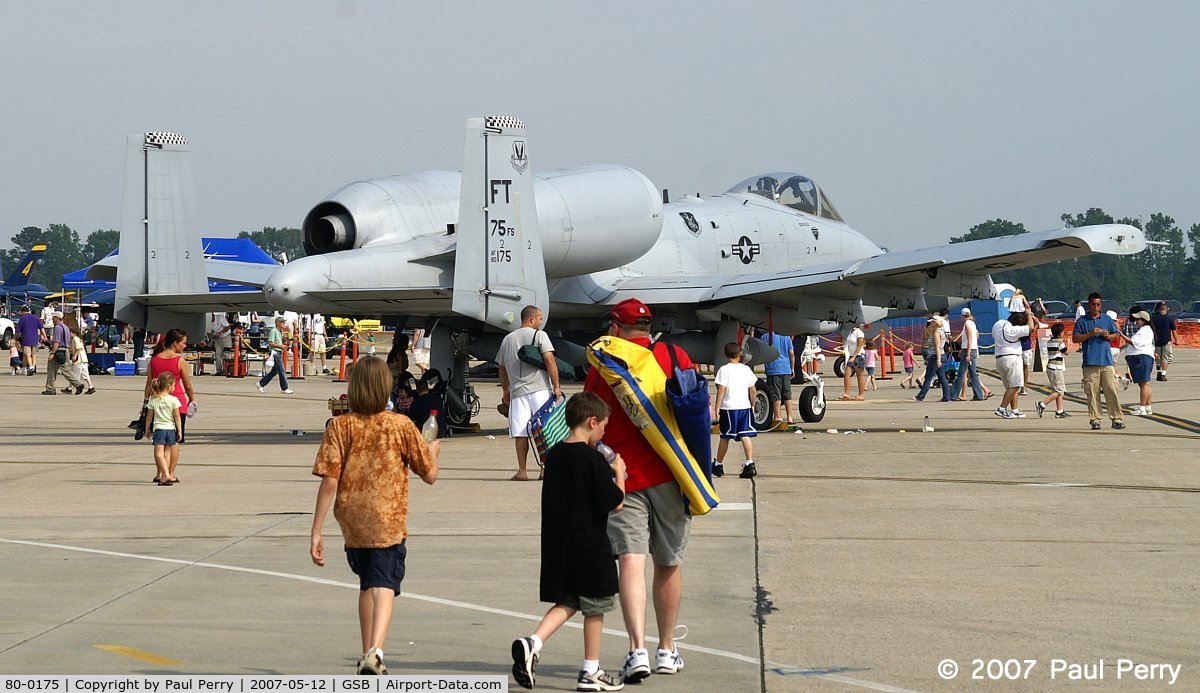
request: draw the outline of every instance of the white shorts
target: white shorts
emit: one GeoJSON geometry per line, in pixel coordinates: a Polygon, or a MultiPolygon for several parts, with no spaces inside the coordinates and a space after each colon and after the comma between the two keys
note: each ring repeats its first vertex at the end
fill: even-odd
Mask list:
{"type": "Polygon", "coordinates": [[[1024,366],[1028,368],[1032,368],[1034,364],[1034,350],[1022,350],[1022,361],[1024,366]]]}
{"type": "Polygon", "coordinates": [[[1018,354],[1007,354],[996,357],[996,364],[1002,383],[1006,389],[1024,387],[1023,374],[1023,360],[1018,354]]]}
{"type": "Polygon", "coordinates": [[[534,414],[552,397],[553,393],[549,391],[540,391],[512,398],[510,402],[508,417],[510,438],[529,437],[529,423],[534,414]]]}
{"type": "Polygon", "coordinates": [[[326,345],[326,339],[325,335],[314,334],[311,338],[310,352],[314,353],[319,352],[325,352],[327,348],[326,345]]]}
{"type": "Polygon", "coordinates": [[[428,349],[412,349],[412,361],[414,365],[427,370],[429,366],[430,353],[428,349]]]}

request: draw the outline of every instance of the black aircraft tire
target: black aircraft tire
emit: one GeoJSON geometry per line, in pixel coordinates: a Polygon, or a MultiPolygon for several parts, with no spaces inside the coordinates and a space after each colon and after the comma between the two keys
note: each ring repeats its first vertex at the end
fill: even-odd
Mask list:
{"type": "Polygon", "coordinates": [[[767,395],[765,380],[759,379],[756,384],[756,397],[752,404],[752,423],[755,429],[759,431],[764,431],[770,429],[772,422],[772,413],[769,399],[767,395]]]}
{"type": "Polygon", "coordinates": [[[820,422],[823,418],[827,409],[825,401],[818,397],[818,388],[814,386],[802,388],[798,401],[798,409],[801,419],[807,423],[813,423],[820,422]]]}
{"type": "Polygon", "coordinates": [[[837,378],[843,378],[845,373],[845,355],[840,355],[834,362],[833,367],[834,373],[837,378]]]}

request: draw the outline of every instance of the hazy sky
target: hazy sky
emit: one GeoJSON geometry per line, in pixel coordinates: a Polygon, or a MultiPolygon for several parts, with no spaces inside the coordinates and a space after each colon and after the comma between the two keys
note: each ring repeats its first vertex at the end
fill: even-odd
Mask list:
{"type": "Polygon", "coordinates": [[[1186,228],[1200,219],[1195,173],[1200,165],[1200,2],[1075,1],[821,2],[402,2],[397,0],[28,2],[1,1],[0,43],[1,245],[23,227],[65,223],[82,233],[119,226],[125,135],[152,129],[184,133],[190,141],[201,226],[210,236],[300,223],[312,204],[349,181],[427,169],[459,169],[465,118],[489,114],[515,115],[526,121],[535,171],[601,162],[629,165],[678,195],[719,193],[744,178],[767,171],[794,170],[816,179],[849,223],[893,250],[942,243],[986,219],[1006,218],[1036,230],[1059,227],[1059,214],[1100,206],[1117,217],[1167,212],[1186,228]]]}

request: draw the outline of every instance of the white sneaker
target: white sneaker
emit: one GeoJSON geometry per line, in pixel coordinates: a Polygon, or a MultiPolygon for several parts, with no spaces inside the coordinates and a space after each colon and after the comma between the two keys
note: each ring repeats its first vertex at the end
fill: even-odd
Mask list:
{"type": "Polygon", "coordinates": [[[1147,406],[1143,407],[1143,415],[1148,416],[1149,416],[1153,415],[1152,408],[1152,406],[1147,406]]]}
{"type": "Polygon", "coordinates": [[[671,675],[676,673],[684,668],[684,662],[678,652],[677,649],[673,651],[658,649],[656,652],[656,665],[654,673],[671,675]]]}
{"type": "Polygon", "coordinates": [[[265,391],[264,387],[260,383],[256,383],[255,386],[260,393],[266,392],[265,391]]]}
{"type": "Polygon", "coordinates": [[[291,394],[295,391],[289,388],[288,389],[282,390],[281,393],[284,394],[291,394]]]}
{"type": "Polygon", "coordinates": [[[1035,407],[1036,407],[1039,418],[1043,417],[1046,410],[1046,405],[1040,401],[1035,403],[1035,407]]]}
{"type": "Polygon", "coordinates": [[[383,652],[378,648],[370,648],[359,661],[357,667],[357,675],[387,675],[388,672],[382,658],[383,652]]]}
{"type": "Polygon", "coordinates": [[[1011,418],[1026,418],[1026,415],[1018,409],[1013,409],[1011,412],[1011,418]]]}
{"type": "Polygon", "coordinates": [[[581,670],[577,677],[576,691],[618,691],[623,689],[624,685],[622,681],[615,679],[602,669],[598,669],[596,672],[590,673],[581,670]]]}
{"type": "Polygon", "coordinates": [[[1140,416],[1145,414],[1145,408],[1141,406],[1135,406],[1130,413],[1135,416],[1140,416]]]}
{"type": "Polygon", "coordinates": [[[1007,409],[1002,407],[998,407],[995,411],[995,415],[1001,418],[1006,419],[1010,419],[1014,418],[1011,412],[1007,409]]]}
{"type": "Polygon", "coordinates": [[[625,658],[621,669],[619,673],[619,677],[622,682],[635,683],[639,682],[650,676],[651,672],[649,664],[648,650],[644,649],[636,649],[628,653],[625,658]]]}
{"type": "Polygon", "coordinates": [[[1128,389],[1131,383],[1131,378],[1123,377],[1120,379],[1123,391],[1128,389]]]}

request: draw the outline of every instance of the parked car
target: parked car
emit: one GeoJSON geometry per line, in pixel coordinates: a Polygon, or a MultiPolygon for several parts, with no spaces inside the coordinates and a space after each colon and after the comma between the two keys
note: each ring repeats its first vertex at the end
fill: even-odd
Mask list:
{"type": "Polygon", "coordinates": [[[1187,308],[1176,315],[1177,319],[1192,321],[1200,321],[1200,301],[1193,301],[1187,308]]]}
{"type": "MultiPolygon", "coordinates": [[[[1132,307],[1136,311],[1145,311],[1148,313],[1155,314],[1158,303],[1163,299],[1149,299],[1135,302],[1132,307]]],[[[1178,317],[1183,310],[1182,305],[1178,301],[1171,299],[1165,299],[1169,310],[1169,314],[1178,317]]]]}
{"type": "Polygon", "coordinates": [[[1071,305],[1063,301],[1051,300],[1043,300],[1042,302],[1046,311],[1045,317],[1052,318],[1074,317],[1074,311],[1071,305]]]}
{"type": "Polygon", "coordinates": [[[14,322],[6,317],[0,317],[0,349],[2,349],[6,358],[8,350],[11,348],[15,338],[16,330],[14,322]]]}

